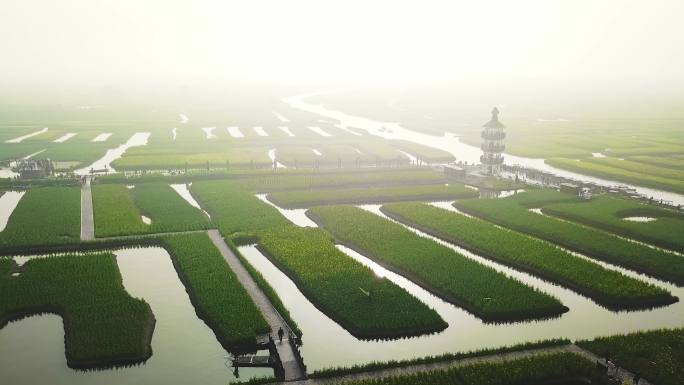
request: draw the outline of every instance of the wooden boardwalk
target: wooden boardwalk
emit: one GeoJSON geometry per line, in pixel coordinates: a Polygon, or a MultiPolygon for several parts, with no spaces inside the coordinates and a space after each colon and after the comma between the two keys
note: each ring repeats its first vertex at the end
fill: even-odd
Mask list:
{"type": "Polygon", "coordinates": [[[225,242],[218,230],[209,230],[208,234],[214,244],[224,257],[226,261],[261,312],[270,326],[272,331],[276,332],[281,327],[286,331],[285,336],[281,342],[275,337],[275,345],[281,360],[284,369],[285,381],[300,380],[306,377],[305,369],[298,362],[294,351],[288,339],[288,334],[289,328],[287,324],[274,307],[268,298],[258,286],[241,262],[225,242]]]}

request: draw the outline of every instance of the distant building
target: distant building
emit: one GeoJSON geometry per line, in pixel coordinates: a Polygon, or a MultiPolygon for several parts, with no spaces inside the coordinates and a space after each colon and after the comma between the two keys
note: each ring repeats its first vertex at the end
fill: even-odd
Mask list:
{"type": "Polygon", "coordinates": [[[54,167],[53,162],[49,159],[22,159],[17,161],[14,170],[18,173],[21,179],[39,179],[54,175],[54,167]]]}
{"type": "Polygon", "coordinates": [[[501,170],[501,166],[504,160],[502,154],[505,148],[503,141],[506,135],[503,131],[505,127],[498,119],[499,110],[495,107],[491,112],[492,116],[490,121],[485,124],[481,136],[483,140],[481,147],[483,153],[480,158],[481,163],[483,164],[485,173],[491,175],[499,175],[501,170]]]}

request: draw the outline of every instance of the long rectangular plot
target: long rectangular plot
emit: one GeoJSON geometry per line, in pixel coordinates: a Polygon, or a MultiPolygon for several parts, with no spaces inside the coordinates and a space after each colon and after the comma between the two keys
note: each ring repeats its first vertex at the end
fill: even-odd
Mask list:
{"type": "Polygon", "coordinates": [[[542,190],[518,194],[507,198],[486,200],[469,200],[459,201],[454,204],[457,208],[467,213],[499,224],[512,229],[529,234],[597,259],[616,264],[658,278],[670,281],[680,285],[684,284],[684,257],[625,240],[613,235],[577,224],[545,216],[529,211],[530,208],[542,207],[552,201],[568,201],[567,196],[551,191],[542,190]]]}
{"type": "Polygon", "coordinates": [[[586,201],[551,204],[542,208],[542,212],[553,216],[599,228],[607,231],[662,247],[684,252],[684,215],[673,210],[669,210],[646,204],[630,199],[614,198],[605,196],[586,201]],[[632,221],[632,219],[644,218],[644,221],[632,221]]]}
{"type": "Polygon", "coordinates": [[[78,243],[80,239],[80,187],[42,187],[28,190],[10,216],[6,227],[0,234],[0,249],[5,250],[21,249],[31,246],[46,246],[70,243],[78,243]]]}
{"type": "Polygon", "coordinates": [[[486,321],[513,321],[525,319],[541,318],[558,315],[568,310],[558,300],[464,256],[429,239],[421,237],[400,225],[356,207],[348,206],[314,207],[309,211],[310,215],[325,225],[326,229],[340,242],[357,250],[375,261],[400,274],[405,276],[445,299],[467,309],[486,321]]]}
{"type": "Polygon", "coordinates": [[[416,226],[431,234],[459,245],[483,256],[512,267],[520,269],[567,287],[591,298],[599,304],[612,309],[633,309],[644,308],[671,303],[677,300],[666,291],[615,271],[607,269],[541,240],[508,230],[502,229],[482,220],[451,212],[425,204],[415,203],[386,204],[383,208],[383,212],[396,219],[416,226]]]}
{"type": "Polygon", "coordinates": [[[479,193],[460,184],[436,184],[431,185],[396,186],[388,187],[367,187],[363,188],[304,190],[281,192],[269,194],[269,199],[280,206],[290,208],[299,208],[331,204],[351,204],[388,202],[404,200],[421,200],[425,201],[442,200],[451,200],[476,197],[479,193]]]}
{"type": "Polygon", "coordinates": [[[314,228],[301,228],[292,224],[274,208],[262,202],[251,193],[228,181],[194,182],[192,189],[203,207],[208,211],[223,235],[240,243],[257,243],[260,249],[269,259],[292,279],[302,292],[313,304],[354,335],[361,338],[385,338],[428,333],[444,329],[447,325],[436,312],[385,278],[378,279],[370,269],[350,258],[336,248],[324,231],[314,228]]]}

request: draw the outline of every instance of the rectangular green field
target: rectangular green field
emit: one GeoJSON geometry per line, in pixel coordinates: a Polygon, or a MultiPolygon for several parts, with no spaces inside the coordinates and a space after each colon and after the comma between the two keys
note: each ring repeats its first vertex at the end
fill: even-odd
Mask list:
{"type": "Polygon", "coordinates": [[[210,221],[202,211],[192,206],[167,184],[159,183],[143,183],[130,188],[124,185],[112,184],[97,184],[93,186],[93,202],[95,225],[95,233],[97,237],[109,237],[138,234],[174,232],[205,229],[210,227],[210,221]],[[142,215],[151,219],[151,225],[143,222],[142,215]]]}
{"type": "Polygon", "coordinates": [[[0,234],[0,250],[21,250],[28,246],[46,246],[80,242],[80,187],[41,187],[29,189],[21,199],[9,219],[7,226],[0,234]]]}
{"type": "Polygon", "coordinates": [[[304,208],[318,205],[337,204],[352,204],[375,203],[412,200],[432,201],[441,200],[451,200],[477,197],[480,193],[461,184],[448,184],[383,187],[373,187],[359,188],[307,190],[278,192],[269,194],[269,200],[281,207],[290,208],[304,208]]]}

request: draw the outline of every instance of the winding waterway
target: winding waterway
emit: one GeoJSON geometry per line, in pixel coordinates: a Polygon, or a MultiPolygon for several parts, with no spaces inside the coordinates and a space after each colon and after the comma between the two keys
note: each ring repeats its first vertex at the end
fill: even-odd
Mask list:
{"type": "MultiPolygon", "coordinates": [[[[247,260],[262,273],[279,295],[304,334],[302,350],[309,371],[326,367],[367,363],[376,360],[405,359],[445,353],[490,348],[537,340],[566,337],[573,340],[666,327],[681,327],[684,323],[684,303],[680,302],[651,310],[624,312],[613,312],[572,291],[527,274],[490,261],[442,240],[437,239],[409,226],[405,226],[417,234],[431,239],[464,255],[553,296],[569,307],[570,311],[555,319],[507,324],[487,324],[466,311],[433,295],[407,279],[387,270],[360,254],[342,246],[337,247],[352,258],[369,267],[379,276],[386,277],[437,311],[450,326],[442,332],[425,336],[389,341],[366,341],[358,340],[312,305],[288,277],[279,270],[254,247],[244,247],[240,249],[247,260]]],[[[684,299],[684,289],[616,266],[600,263],[602,265],[669,290],[674,295],[684,299]]],[[[280,212],[298,226],[315,226],[315,223],[304,220],[302,210],[291,210],[279,208],[280,212]]],[[[385,217],[379,210],[382,205],[364,205],[364,209],[385,217]]],[[[447,202],[434,204],[446,210],[447,202]]],[[[265,197],[261,196],[262,200],[270,204],[265,197]]]]}
{"type": "Polygon", "coordinates": [[[107,150],[104,156],[90,165],[83,168],[79,169],[74,172],[77,175],[86,175],[103,170],[107,170],[107,172],[115,172],[111,165],[111,163],[123,156],[123,155],[129,148],[139,146],[146,146],[151,135],[149,132],[138,132],[131,136],[127,142],[115,148],[107,150]]]}
{"type": "MultiPolygon", "coordinates": [[[[318,93],[308,93],[284,98],[283,101],[291,107],[338,121],[340,125],[347,127],[353,127],[364,130],[370,134],[392,140],[405,140],[449,152],[458,160],[470,163],[478,163],[481,152],[480,148],[461,142],[458,137],[450,133],[446,133],[442,136],[431,135],[410,130],[395,122],[385,122],[352,115],[339,111],[329,109],[321,105],[307,102],[305,99],[318,95],[318,93]]],[[[612,187],[620,185],[635,189],[637,193],[659,200],[668,201],[676,205],[684,205],[684,195],[629,184],[572,172],[553,167],[545,163],[544,159],[523,157],[505,154],[504,158],[505,164],[517,165],[542,171],[562,177],[599,185],[607,187],[612,187]]]]}

